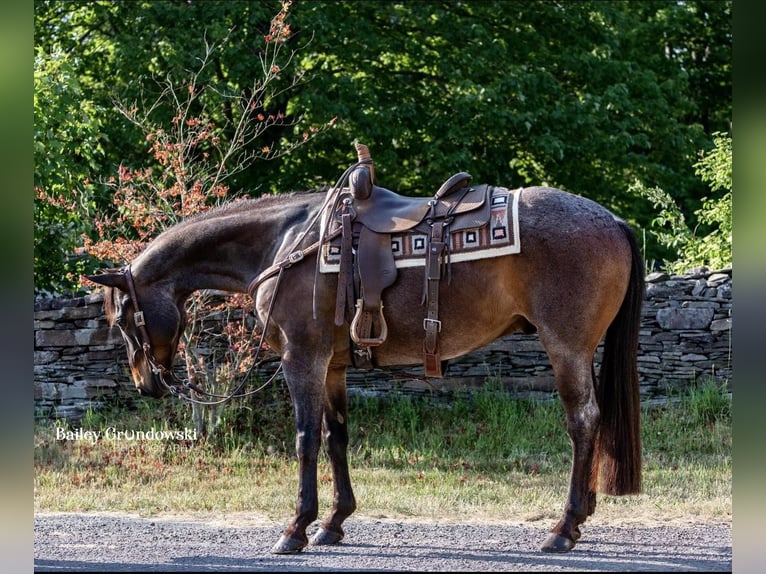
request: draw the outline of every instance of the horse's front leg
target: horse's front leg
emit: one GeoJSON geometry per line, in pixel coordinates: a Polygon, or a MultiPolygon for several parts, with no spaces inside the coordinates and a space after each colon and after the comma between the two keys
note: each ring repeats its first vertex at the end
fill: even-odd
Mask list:
{"type": "Polygon", "coordinates": [[[347,397],[346,388],[346,365],[336,366],[331,365],[328,372],[325,388],[325,398],[323,424],[324,437],[328,455],[332,466],[334,489],[334,496],[332,508],[311,540],[311,544],[324,545],[337,543],[345,536],[341,525],[345,519],[353,513],[356,508],[356,503],[351,484],[347,457],[348,437],[347,397]]]}
{"type": "Polygon", "coordinates": [[[558,391],[564,406],[567,423],[567,428],[572,447],[572,457],[569,492],[563,515],[543,545],[542,550],[548,552],[567,552],[573,548],[581,535],[580,526],[595,510],[596,496],[591,475],[595,444],[600,416],[595,396],[592,362],[588,357],[572,358],[553,355],[551,359],[558,391]]]}
{"type": "Polygon", "coordinates": [[[317,357],[303,356],[299,358],[287,352],[282,361],[286,379],[293,403],[296,427],[296,451],[299,469],[299,489],[295,517],[272,549],[272,553],[285,554],[300,552],[308,543],[306,528],[318,517],[317,468],[318,455],[321,442],[321,430],[324,393],[323,389],[327,363],[317,357]]]}

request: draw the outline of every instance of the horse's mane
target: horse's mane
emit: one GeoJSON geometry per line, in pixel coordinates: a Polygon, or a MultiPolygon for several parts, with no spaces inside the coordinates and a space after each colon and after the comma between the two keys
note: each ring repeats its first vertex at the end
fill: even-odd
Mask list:
{"type": "Polygon", "coordinates": [[[211,209],[191,216],[185,219],[177,225],[180,226],[218,217],[227,217],[249,211],[258,206],[269,205],[279,205],[287,202],[297,197],[325,193],[327,189],[316,189],[305,191],[295,191],[279,194],[270,195],[272,194],[263,195],[257,198],[245,199],[236,199],[228,201],[211,209]]]}
{"type": "MultiPolygon", "coordinates": [[[[194,214],[167,228],[149,242],[134,259],[134,262],[145,255],[153,245],[161,246],[174,239],[187,233],[193,225],[209,223],[215,225],[218,218],[236,218],[240,216],[245,219],[250,217],[261,208],[268,209],[275,209],[292,204],[298,204],[301,198],[313,198],[320,197],[322,193],[326,193],[327,189],[317,189],[315,190],[286,192],[281,194],[265,195],[255,198],[229,200],[216,207],[194,214]]],[[[112,326],[119,310],[115,295],[108,287],[105,293],[105,313],[112,326]]]]}

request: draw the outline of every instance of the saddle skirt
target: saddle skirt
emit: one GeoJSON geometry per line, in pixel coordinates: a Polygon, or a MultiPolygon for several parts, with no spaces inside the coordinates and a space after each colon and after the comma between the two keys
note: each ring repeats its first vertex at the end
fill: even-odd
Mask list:
{"type": "MultiPolygon", "coordinates": [[[[471,212],[470,223],[453,226],[449,235],[449,255],[451,263],[496,257],[519,253],[521,248],[518,218],[518,201],[521,189],[511,190],[503,187],[481,186],[473,189],[473,193],[484,193],[487,197],[475,201],[480,208],[471,212]]],[[[429,233],[428,225],[424,223],[405,231],[389,233],[392,254],[396,268],[425,267],[428,253],[429,233]]],[[[342,237],[337,237],[330,242],[324,244],[321,249],[319,269],[321,273],[338,273],[340,269],[341,247],[342,237]]],[[[338,225],[336,217],[324,217],[323,225],[329,222],[329,229],[322,232],[331,232],[338,225]]],[[[344,196],[351,196],[344,189],[344,196]]]]}

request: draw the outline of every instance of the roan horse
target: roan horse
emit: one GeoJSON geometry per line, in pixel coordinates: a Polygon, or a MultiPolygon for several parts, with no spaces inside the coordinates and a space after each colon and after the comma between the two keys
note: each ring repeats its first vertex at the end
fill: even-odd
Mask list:
{"type": "MultiPolygon", "coordinates": [[[[581,535],[579,526],[595,511],[597,491],[615,495],[639,493],[641,480],[637,355],[639,323],[644,291],[644,265],[633,234],[626,223],[590,199],[543,186],[520,189],[518,207],[522,248],[519,254],[451,263],[451,280],[441,282],[439,302],[439,346],[443,359],[462,356],[512,332],[538,333],[552,365],[557,391],[564,405],[572,452],[569,491],[562,516],[542,546],[543,551],[564,552],[571,550],[581,535]],[[594,366],[594,353],[603,339],[605,345],[598,378],[594,366]]],[[[172,391],[167,379],[185,323],[184,302],[194,290],[209,289],[247,293],[254,279],[270,267],[281,272],[266,276],[251,293],[260,322],[266,323],[265,340],[279,353],[294,407],[299,483],[296,514],[272,549],[274,553],[299,553],[309,542],[305,529],[318,518],[317,461],[323,441],[333,468],[334,502],[310,542],[317,545],[338,543],[344,536],[342,524],[356,509],[347,460],[348,432],[346,370],[352,363],[348,321],[339,326],[334,319],[338,274],[317,273],[314,257],[303,257],[303,248],[313,252],[320,237],[319,226],[313,225],[326,202],[322,193],[300,192],[233,203],[186,220],[163,232],[125,269],[87,278],[106,287],[105,308],[110,324],[118,326],[126,343],[131,374],[140,394],[160,398],[172,391]]],[[[374,349],[377,367],[416,365],[423,361],[423,268],[401,268],[394,282],[382,293],[388,321],[386,341],[374,349]]]]}

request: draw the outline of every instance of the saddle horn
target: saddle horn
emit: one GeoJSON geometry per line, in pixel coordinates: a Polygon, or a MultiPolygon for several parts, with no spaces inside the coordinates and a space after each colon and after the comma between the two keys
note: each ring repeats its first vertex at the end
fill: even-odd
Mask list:
{"type": "Polygon", "coordinates": [[[356,141],[354,145],[357,152],[357,157],[358,163],[364,163],[369,165],[370,180],[373,185],[375,182],[375,178],[374,163],[371,157],[368,146],[357,142],[356,141]]]}

